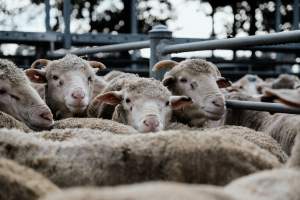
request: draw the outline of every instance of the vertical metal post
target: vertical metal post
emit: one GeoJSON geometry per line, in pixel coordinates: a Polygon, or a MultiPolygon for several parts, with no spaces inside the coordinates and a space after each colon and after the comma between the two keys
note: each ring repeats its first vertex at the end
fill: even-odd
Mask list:
{"type": "Polygon", "coordinates": [[[281,19],[281,11],[280,11],[282,3],[281,0],[276,0],[276,4],[275,7],[276,5],[275,12],[275,31],[278,32],[280,31],[281,19]]]}
{"type": "MultiPolygon", "coordinates": [[[[131,34],[137,34],[138,32],[138,24],[137,7],[137,0],[130,0],[130,18],[130,24],[131,34]]],[[[131,60],[136,63],[138,55],[139,51],[138,50],[134,50],[132,55],[131,56],[131,60]]],[[[138,68],[138,65],[135,63],[132,64],[132,69],[135,70],[138,68]]]]}
{"type": "Polygon", "coordinates": [[[293,0],[293,30],[295,30],[299,29],[299,0],[293,0]]]}
{"type": "Polygon", "coordinates": [[[65,24],[64,33],[64,48],[69,49],[71,48],[71,40],[70,27],[70,23],[71,7],[71,0],[65,0],[63,1],[64,5],[63,3],[64,20],[64,26],[65,24]]]}
{"type": "Polygon", "coordinates": [[[50,20],[50,0],[45,0],[45,22],[46,32],[51,31],[50,20]]]}
{"type": "Polygon", "coordinates": [[[138,23],[137,8],[137,1],[135,0],[130,0],[130,5],[131,15],[130,17],[131,23],[130,22],[131,27],[131,33],[133,34],[137,34],[138,32],[138,23]]]}
{"type": "Polygon", "coordinates": [[[167,43],[172,37],[172,32],[168,30],[166,26],[162,25],[156,25],[149,31],[150,45],[150,58],[149,73],[150,77],[153,77],[160,80],[162,79],[165,72],[166,71],[154,72],[152,71],[152,67],[159,61],[163,60],[164,59],[170,59],[170,55],[162,55],[162,53],[158,50],[167,43]]]}

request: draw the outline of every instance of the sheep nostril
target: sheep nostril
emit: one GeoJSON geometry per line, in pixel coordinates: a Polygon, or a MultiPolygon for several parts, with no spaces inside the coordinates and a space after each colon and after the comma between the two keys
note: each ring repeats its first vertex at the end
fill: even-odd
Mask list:
{"type": "Polygon", "coordinates": [[[143,121],[144,125],[146,126],[154,129],[158,127],[159,125],[159,121],[157,119],[153,119],[149,118],[151,119],[147,119],[143,121]]]}
{"type": "Polygon", "coordinates": [[[213,99],[211,102],[214,106],[219,107],[224,107],[225,103],[224,105],[224,100],[221,98],[215,98],[217,99],[213,99]]]}
{"type": "Polygon", "coordinates": [[[84,98],[85,96],[86,95],[82,92],[80,91],[76,91],[72,93],[71,96],[75,99],[77,100],[78,98],[80,100],[84,98]]]}
{"type": "Polygon", "coordinates": [[[48,112],[43,112],[45,113],[40,114],[40,117],[46,120],[51,121],[53,120],[53,116],[52,113],[48,112]]]}

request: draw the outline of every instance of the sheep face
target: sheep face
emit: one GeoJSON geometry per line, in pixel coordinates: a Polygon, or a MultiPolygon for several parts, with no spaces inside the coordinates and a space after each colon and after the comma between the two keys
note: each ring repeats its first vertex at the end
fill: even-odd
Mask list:
{"type": "Polygon", "coordinates": [[[251,95],[256,95],[260,93],[262,84],[265,84],[263,80],[256,75],[253,75],[247,74],[240,79],[234,83],[233,82],[232,86],[227,88],[228,91],[230,92],[237,91],[244,92],[251,95]]]}
{"type": "Polygon", "coordinates": [[[0,60],[0,110],[10,115],[23,122],[27,125],[33,129],[43,129],[50,128],[53,124],[53,117],[51,111],[41,98],[36,91],[30,84],[23,71],[15,66],[12,62],[4,60],[0,60]]]}
{"type": "MultiPolygon", "coordinates": [[[[142,81],[134,81],[126,86],[120,91],[115,91],[107,92],[96,97],[98,101],[113,105],[119,104],[123,109],[126,121],[127,124],[132,126],[140,132],[156,132],[164,129],[168,124],[171,120],[172,110],[177,110],[185,107],[192,104],[192,100],[185,96],[171,96],[170,92],[165,88],[157,81],[150,79],[142,83],[142,81]]],[[[142,80],[147,80],[145,79],[139,78],[142,80]]]]}
{"type": "Polygon", "coordinates": [[[154,67],[154,71],[163,68],[172,68],[165,75],[162,81],[165,86],[175,95],[184,95],[192,98],[194,104],[182,115],[187,115],[189,119],[201,118],[205,118],[213,120],[220,120],[225,112],[225,99],[219,88],[226,87],[230,85],[229,81],[223,78],[215,65],[209,62],[199,59],[188,59],[179,63],[169,60],[158,62],[154,67]]]}
{"type": "Polygon", "coordinates": [[[26,71],[28,77],[34,82],[43,82],[47,84],[45,94],[47,103],[56,115],[56,118],[65,118],[67,117],[84,115],[87,107],[92,97],[95,80],[95,73],[91,65],[100,65],[102,64],[94,61],[88,62],[74,55],[68,55],[62,59],[51,61],[47,61],[45,70],[31,69],[26,71]]]}

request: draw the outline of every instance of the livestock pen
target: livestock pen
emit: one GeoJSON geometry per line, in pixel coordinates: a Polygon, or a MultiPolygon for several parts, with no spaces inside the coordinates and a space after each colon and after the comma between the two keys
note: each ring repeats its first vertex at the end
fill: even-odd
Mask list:
{"type": "MultiPolygon", "coordinates": [[[[80,55],[93,54],[101,52],[111,52],[131,50],[146,48],[150,48],[150,53],[149,72],[150,76],[160,80],[163,76],[163,72],[154,72],[152,69],[153,65],[159,61],[171,58],[171,53],[208,50],[225,49],[237,49],[255,46],[255,48],[259,49],[259,45],[276,45],[286,43],[295,43],[300,42],[300,31],[293,31],[269,34],[265,35],[250,36],[237,38],[221,39],[203,41],[174,44],[170,44],[176,42],[176,38],[172,38],[172,32],[168,30],[166,26],[162,25],[156,25],[149,33],[149,40],[133,42],[111,45],[107,45],[99,47],[93,47],[81,49],[67,51],[64,53],[49,52],[48,57],[61,57],[69,53],[80,55]]],[[[300,114],[300,109],[276,103],[267,103],[246,101],[227,100],[226,104],[228,108],[239,109],[245,109],[265,111],[287,113],[300,114]]],[[[286,46],[282,47],[286,49],[286,46]]],[[[263,48],[267,46],[262,46],[263,48]]]]}
{"type": "MultiPolygon", "coordinates": [[[[158,79],[163,77],[164,71],[158,72],[152,71],[152,66],[159,61],[166,59],[170,59],[172,54],[195,51],[216,50],[223,49],[236,51],[241,50],[280,52],[300,52],[300,46],[296,44],[300,42],[300,31],[279,32],[263,35],[258,35],[242,37],[222,39],[206,39],[184,38],[178,38],[172,37],[172,33],[165,25],[159,25],[155,26],[149,31],[148,35],[136,34],[136,19],[131,16],[132,34],[121,34],[117,35],[105,34],[70,34],[70,15],[72,6],[70,0],[64,0],[64,16],[65,28],[64,33],[51,32],[41,33],[26,33],[3,31],[0,32],[0,37],[2,42],[21,40],[30,43],[34,40],[40,42],[50,42],[50,50],[44,55],[50,58],[58,58],[63,56],[67,53],[72,53],[78,55],[92,55],[97,53],[116,52],[135,50],[146,48],[150,49],[149,70],[148,69],[149,76],[158,79]],[[94,47],[81,48],[73,50],[70,49],[72,45],[95,45],[92,40],[96,40],[99,43],[115,43],[113,44],[94,47]],[[64,52],[56,52],[54,46],[55,44],[64,46],[64,52]]],[[[246,109],[264,111],[300,114],[300,109],[276,103],[267,103],[246,101],[228,100],[226,104],[228,108],[239,109],[246,109]]],[[[50,8],[49,4],[49,0],[45,0],[46,19],[45,17],[46,30],[50,30],[49,12],[50,8]]],[[[293,28],[298,30],[299,18],[299,9],[295,9],[293,17],[293,28]]],[[[276,25],[280,24],[280,6],[281,0],[276,3],[276,25]]],[[[135,1],[130,1],[132,15],[136,12],[135,1]]],[[[299,7],[299,2],[294,0],[294,4],[299,7]]],[[[138,67],[134,69],[138,72],[138,67]]]]}

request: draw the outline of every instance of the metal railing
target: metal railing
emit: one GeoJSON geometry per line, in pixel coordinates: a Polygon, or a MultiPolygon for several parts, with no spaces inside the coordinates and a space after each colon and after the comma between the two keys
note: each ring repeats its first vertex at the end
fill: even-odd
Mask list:
{"type": "MultiPolygon", "coordinates": [[[[157,79],[162,79],[165,71],[157,72],[152,71],[153,65],[159,61],[166,59],[171,59],[171,53],[177,53],[195,51],[222,49],[229,49],[233,50],[237,49],[256,48],[264,47],[265,48],[269,47],[264,45],[275,45],[287,43],[300,43],[300,31],[296,31],[282,32],[263,35],[259,35],[235,38],[199,41],[176,44],[176,38],[172,38],[172,32],[168,30],[166,26],[158,25],[148,32],[149,40],[109,45],[98,47],[85,48],[76,50],[71,50],[61,53],[50,52],[48,56],[59,57],[63,56],[67,53],[71,53],[79,55],[89,54],[93,54],[101,52],[108,52],[125,51],[146,48],[150,48],[149,75],[157,79]]],[[[300,114],[300,108],[292,107],[277,103],[254,102],[248,101],[227,100],[225,105],[229,108],[236,109],[244,109],[262,111],[267,111],[275,113],[283,113],[300,114]]]]}

